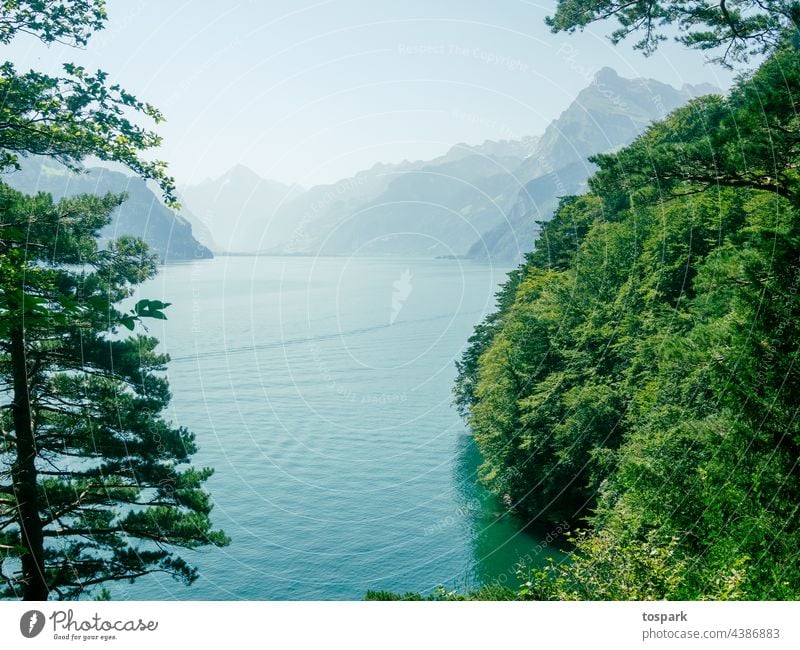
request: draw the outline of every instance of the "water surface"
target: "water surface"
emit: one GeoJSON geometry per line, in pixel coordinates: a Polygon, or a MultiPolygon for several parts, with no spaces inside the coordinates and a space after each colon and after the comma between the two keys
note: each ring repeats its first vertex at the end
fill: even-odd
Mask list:
{"type": "Polygon", "coordinates": [[[525,533],[475,481],[478,452],[450,402],[455,363],[473,328],[493,306],[496,289],[508,270],[453,260],[269,257],[220,257],[213,260],[164,267],[157,278],[142,287],[140,297],[170,301],[168,322],[147,324],[170,354],[169,378],[174,396],[167,418],[196,432],[200,449],[195,463],[217,469],[207,485],[214,499],[213,521],[234,540],[228,548],[182,552],[183,557],[200,568],[200,578],[188,589],[168,577],[153,575],[130,586],[113,585],[113,598],[182,599],[360,599],[368,589],[429,592],[441,583],[451,587],[474,586],[488,580],[513,581],[513,567],[520,556],[542,553],[538,540],[525,533]]]}

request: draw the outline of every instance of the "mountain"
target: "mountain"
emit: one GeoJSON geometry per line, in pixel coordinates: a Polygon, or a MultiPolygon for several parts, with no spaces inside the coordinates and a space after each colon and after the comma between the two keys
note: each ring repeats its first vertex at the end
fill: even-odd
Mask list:
{"type": "Polygon", "coordinates": [[[396,164],[380,164],[334,184],[313,187],[278,211],[283,222],[295,224],[292,236],[282,241],[275,239],[265,252],[337,255],[422,255],[430,257],[463,253],[482,231],[502,218],[503,212],[511,204],[522,184],[512,172],[534,149],[539,139],[530,137],[518,140],[488,141],[480,145],[457,144],[444,155],[429,161],[406,161],[396,164]]]}
{"type": "Polygon", "coordinates": [[[200,219],[185,207],[185,202],[178,192],[177,196],[181,206],[178,215],[184,220],[190,224],[194,238],[201,244],[212,251],[219,249],[210,230],[204,221],[200,219]]]}
{"type": "Polygon", "coordinates": [[[321,254],[408,255],[440,256],[462,254],[481,233],[501,219],[509,200],[514,197],[521,184],[512,171],[525,157],[515,142],[505,148],[502,143],[489,143],[479,147],[456,146],[441,158],[394,175],[380,194],[352,210],[332,228],[321,231],[314,248],[321,254]]]}
{"type": "Polygon", "coordinates": [[[465,256],[474,259],[499,262],[515,262],[525,253],[531,250],[538,235],[539,227],[537,223],[549,220],[558,202],[558,197],[580,193],[586,190],[586,182],[594,166],[584,161],[571,163],[556,171],[542,175],[529,182],[518,192],[514,201],[505,213],[505,219],[485,232],[470,247],[465,256]]]}
{"type": "Polygon", "coordinates": [[[420,167],[424,163],[404,161],[396,164],[377,163],[372,167],[335,183],[315,186],[279,208],[275,217],[276,221],[286,225],[284,238],[274,238],[261,250],[271,253],[305,254],[319,249],[322,239],[335,234],[338,227],[345,223],[365,205],[384,192],[393,180],[420,167]]]}
{"type": "MultiPolygon", "coordinates": [[[[211,251],[217,250],[217,246],[206,224],[189,210],[186,206],[186,202],[181,196],[179,192],[175,192],[181,208],[176,212],[182,221],[188,222],[192,230],[192,235],[198,242],[211,251]]],[[[153,181],[147,181],[147,186],[153,194],[161,199],[161,191],[157,184],[153,181]]]]}
{"type": "Polygon", "coordinates": [[[710,92],[720,92],[710,86],[697,87],[686,85],[680,90],[666,84],[650,79],[629,79],[621,77],[611,68],[605,67],[597,72],[591,84],[582,90],[566,110],[546,128],[536,152],[525,165],[530,175],[537,177],[576,162],[583,162],[590,155],[615,149],[628,144],[651,123],[658,120],[693,97],[710,92]]]}
{"type": "Polygon", "coordinates": [[[52,194],[55,199],[83,193],[97,194],[114,193],[128,193],[128,198],[113,214],[112,221],[101,233],[103,240],[123,235],[135,236],[144,239],[163,261],[180,261],[213,257],[211,251],[194,238],[190,223],[164,204],[156,193],[140,178],[102,167],[91,167],[80,173],[74,173],[52,160],[36,156],[30,156],[21,160],[21,169],[4,175],[2,180],[10,186],[27,194],[46,192],[52,194]]]}
{"type": "Polygon", "coordinates": [[[594,167],[587,159],[591,154],[612,151],[628,144],[649,125],[695,96],[718,91],[710,86],[676,88],[650,79],[625,79],[609,68],[603,68],[558,118],[549,125],[541,137],[486,142],[480,145],[457,144],[445,155],[430,161],[405,162],[399,165],[380,165],[333,185],[315,187],[280,208],[282,222],[294,224],[294,235],[288,239],[274,238],[266,248],[270,252],[342,255],[462,256],[505,263],[516,262],[533,247],[538,222],[549,219],[561,196],[582,192],[594,167]]]}
{"type": "Polygon", "coordinates": [[[179,193],[185,208],[207,229],[208,239],[218,251],[237,252],[254,252],[276,240],[284,241],[289,237],[294,226],[293,222],[276,216],[283,205],[297,197],[303,190],[297,186],[291,186],[262,178],[250,169],[242,165],[237,165],[218,178],[208,179],[198,184],[180,186],[179,193]]]}
{"type": "Polygon", "coordinates": [[[605,67],[598,72],[589,86],[582,90],[566,110],[546,128],[534,153],[514,172],[518,178],[531,178],[518,193],[515,201],[505,214],[505,220],[483,234],[469,249],[467,256],[478,259],[516,262],[532,249],[538,228],[536,222],[548,220],[557,206],[559,197],[585,192],[587,180],[596,168],[586,159],[593,154],[613,151],[629,144],[650,125],[697,95],[720,93],[719,89],[707,84],[698,86],[684,85],[680,90],[652,79],[629,79],[621,77],[613,69],[605,67]]]}
{"type": "Polygon", "coordinates": [[[180,189],[188,209],[207,225],[220,250],[282,254],[407,256],[461,256],[514,264],[533,248],[538,221],[548,221],[561,196],[582,192],[595,167],[586,159],[593,154],[614,151],[630,143],[647,127],[693,97],[720,91],[711,86],[688,86],[678,89],[651,79],[625,79],[610,68],[603,68],[541,135],[512,140],[487,141],[478,145],[458,144],[435,160],[380,164],[332,184],[316,186],[305,191],[261,178],[246,167],[236,166],[220,178],[180,189]]]}

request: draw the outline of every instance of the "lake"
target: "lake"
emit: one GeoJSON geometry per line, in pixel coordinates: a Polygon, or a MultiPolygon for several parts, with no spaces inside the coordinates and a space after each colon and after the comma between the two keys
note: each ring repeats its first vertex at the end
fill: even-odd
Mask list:
{"type": "Polygon", "coordinates": [[[494,307],[494,295],[508,269],[455,260],[277,257],[219,257],[213,260],[163,267],[157,278],[142,286],[139,296],[171,302],[167,322],[150,321],[148,327],[172,358],[167,371],[174,397],[166,417],[196,433],[200,449],[194,463],[217,470],[207,484],[215,505],[211,519],[234,540],[227,548],[181,552],[185,559],[199,568],[200,578],[189,588],[156,573],[131,585],[111,585],[113,599],[361,599],[369,588],[430,593],[439,583],[451,588],[473,587],[489,580],[514,583],[514,566],[520,556],[551,554],[475,482],[479,455],[463,423],[450,403],[456,362],[474,326],[494,307]]]}

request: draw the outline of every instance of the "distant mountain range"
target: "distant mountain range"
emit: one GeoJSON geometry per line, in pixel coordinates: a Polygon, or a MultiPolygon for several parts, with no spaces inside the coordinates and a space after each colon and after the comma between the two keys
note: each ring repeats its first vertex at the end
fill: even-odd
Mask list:
{"type": "Polygon", "coordinates": [[[674,87],[649,79],[625,79],[609,68],[603,68],[541,136],[486,142],[480,145],[457,144],[435,160],[380,164],[332,184],[304,188],[264,179],[243,165],[236,166],[218,178],[178,187],[183,209],[178,213],[164,206],[157,189],[135,177],[98,166],[76,175],[50,160],[33,156],[23,160],[22,170],[2,176],[5,182],[27,193],[46,191],[57,197],[85,192],[127,192],[129,196],[102,235],[107,238],[126,233],[144,238],[163,260],[172,261],[212,257],[211,251],[242,253],[440,257],[451,256],[513,264],[531,249],[536,236],[537,222],[549,219],[561,196],[583,192],[594,167],[587,159],[592,154],[612,151],[629,143],[649,125],[695,96],[721,92],[710,85],[674,87]]]}
{"type": "Polygon", "coordinates": [[[267,180],[239,165],[219,178],[179,188],[188,209],[204,222],[218,251],[281,254],[333,255],[451,256],[513,263],[530,251],[536,236],[536,222],[549,219],[561,196],[582,192],[594,166],[586,160],[592,154],[612,151],[629,143],[649,125],[695,96],[721,92],[711,85],[685,86],[680,90],[651,79],[625,79],[610,68],[603,68],[562,114],[549,125],[541,137],[486,142],[478,146],[459,144],[434,160],[377,165],[340,182],[304,189],[267,180]]]}
{"type": "Polygon", "coordinates": [[[21,159],[21,170],[4,174],[1,180],[12,187],[27,194],[46,192],[52,194],[55,199],[85,193],[98,194],[126,192],[128,199],[115,211],[112,221],[101,233],[101,238],[105,240],[123,235],[137,236],[145,240],[162,261],[180,261],[214,257],[210,249],[193,237],[191,221],[166,206],[152,189],[140,178],[102,167],[89,167],[82,173],[73,173],[53,160],[36,156],[21,159]]]}
{"type": "Polygon", "coordinates": [[[594,166],[586,160],[592,154],[612,151],[633,141],[646,127],[695,96],[721,92],[711,85],[674,87],[653,80],[622,78],[611,68],[603,68],[562,114],[549,125],[541,137],[486,142],[478,146],[458,144],[444,155],[432,160],[378,165],[335,183],[304,190],[260,178],[256,173],[239,165],[219,178],[179,188],[187,207],[206,224],[218,251],[324,255],[454,256],[514,263],[530,250],[536,235],[536,222],[549,219],[561,196],[583,192],[594,166]]]}

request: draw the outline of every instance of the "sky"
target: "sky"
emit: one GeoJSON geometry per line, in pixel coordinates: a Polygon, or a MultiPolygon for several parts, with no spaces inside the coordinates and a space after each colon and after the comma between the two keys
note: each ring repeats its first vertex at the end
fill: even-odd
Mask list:
{"type": "Polygon", "coordinates": [[[92,38],[85,50],[59,45],[44,46],[31,38],[21,38],[5,48],[7,58],[19,67],[55,72],[67,61],[108,72],[111,80],[161,109],[168,121],[157,128],[165,141],[157,157],[167,160],[179,185],[219,176],[236,164],[245,164],[263,177],[307,187],[347,177],[378,162],[426,159],[445,153],[452,145],[537,135],[564,110],[599,69],[608,65],[625,77],[647,77],[675,85],[708,82],[727,89],[732,74],[705,61],[705,55],[668,41],[649,59],[627,42],[614,47],[605,36],[614,27],[610,22],[572,35],[551,34],[543,19],[554,11],[555,3],[514,0],[226,0],[108,0],[108,26],[92,38]]]}

